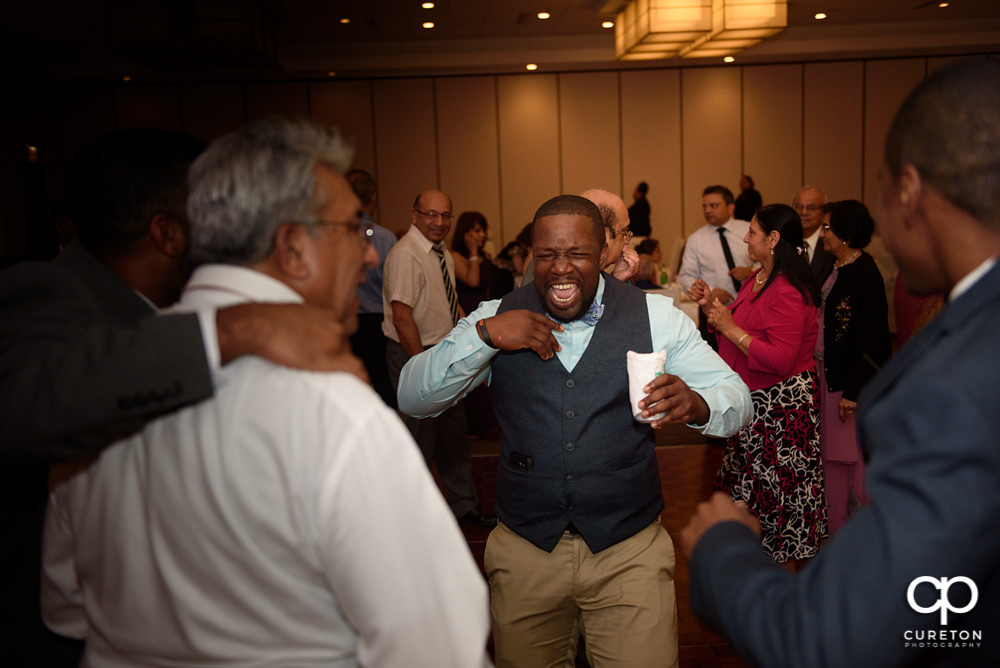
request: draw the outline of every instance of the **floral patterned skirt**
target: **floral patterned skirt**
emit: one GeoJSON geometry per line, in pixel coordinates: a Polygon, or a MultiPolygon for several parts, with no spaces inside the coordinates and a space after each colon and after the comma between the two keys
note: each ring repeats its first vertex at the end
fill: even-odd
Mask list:
{"type": "Polygon", "coordinates": [[[754,413],[752,421],[728,441],[725,454],[716,478],[715,489],[729,493],[733,500],[743,500],[761,523],[763,546],[776,562],[808,558],[816,554],[827,535],[827,518],[819,430],[819,388],[815,371],[811,369],[768,388],[751,391],[754,413]]]}

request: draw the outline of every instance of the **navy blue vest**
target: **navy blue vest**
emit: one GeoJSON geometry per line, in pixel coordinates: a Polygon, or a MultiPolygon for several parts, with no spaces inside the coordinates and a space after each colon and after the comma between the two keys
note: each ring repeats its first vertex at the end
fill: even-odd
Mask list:
{"type": "MultiPolygon", "coordinates": [[[[641,290],[606,277],[604,297],[605,312],[596,326],[589,346],[570,374],[556,357],[543,362],[534,351],[502,352],[493,359],[490,392],[502,429],[496,511],[506,525],[542,550],[552,551],[569,522],[575,526],[594,554],[619,542],[650,525],[664,507],[651,427],[633,420],[628,394],[626,351],[653,352],[645,296],[641,290]]],[[[544,315],[545,307],[532,283],[504,297],[497,312],[524,308],[544,315]]]]}

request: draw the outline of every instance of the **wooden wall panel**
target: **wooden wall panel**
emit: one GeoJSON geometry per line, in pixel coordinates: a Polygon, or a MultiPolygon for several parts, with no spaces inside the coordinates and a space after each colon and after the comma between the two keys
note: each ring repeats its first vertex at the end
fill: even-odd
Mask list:
{"type": "MultiPolygon", "coordinates": [[[[743,68],[743,172],[751,176],[765,203],[788,203],[790,194],[802,183],[803,108],[802,93],[802,66],[796,64],[750,67],[743,68]]],[[[733,174],[725,183],[738,195],[740,174],[733,174]]]]}
{"type": "Polygon", "coordinates": [[[427,78],[378,80],[373,82],[374,116],[378,173],[381,224],[391,230],[407,230],[410,224],[413,200],[421,191],[440,188],[435,120],[435,103],[432,79],[427,78]]]}
{"type": "Polygon", "coordinates": [[[211,84],[182,86],[180,90],[181,122],[183,131],[204,141],[209,142],[242,126],[246,122],[243,89],[242,84],[211,84]]]}
{"type": "Polygon", "coordinates": [[[501,213],[499,180],[499,156],[496,79],[491,77],[463,77],[438,79],[436,83],[438,140],[442,189],[453,198],[456,216],[463,211],[473,210],[483,212],[489,226],[488,240],[492,242],[492,254],[498,251],[520,231],[519,220],[507,227],[501,213]]]}
{"type": "Polygon", "coordinates": [[[135,128],[155,128],[176,131],[181,130],[179,97],[177,86],[143,86],[141,87],[120,87],[115,90],[115,100],[118,129],[135,128]]]}
{"type": "Polygon", "coordinates": [[[684,213],[683,226],[685,237],[705,223],[701,208],[701,192],[709,185],[722,184],[732,188],[732,180],[739,177],[741,166],[741,94],[740,71],[735,68],[686,69],[681,73],[682,91],[684,213]]]}
{"type": "Polygon", "coordinates": [[[278,115],[295,118],[309,118],[308,84],[304,82],[279,82],[275,83],[248,83],[245,88],[247,120],[251,120],[274,115],[278,115]]]}
{"type": "Polygon", "coordinates": [[[498,77],[500,148],[501,203],[504,214],[504,229],[519,230],[533,219],[534,213],[541,204],[561,192],[558,101],[558,88],[556,75],[514,75],[498,77]]]}
{"type": "Polygon", "coordinates": [[[921,58],[883,61],[868,61],[865,65],[865,80],[864,179],[863,202],[874,212],[877,201],[878,189],[878,174],[883,161],[885,137],[894,115],[905,98],[914,87],[924,79],[926,68],[926,60],[921,58]]]}
{"type": "MultiPolygon", "coordinates": [[[[837,63],[814,63],[805,65],[804,108],[804,138],[803,155],[804,173],[801,185],[808,184],[821,188],[830,201],[846,199],[861,199],[863,188],[862,154],[863,147],[864,72],[862,63],[856,61],[837,63]]],[[[788,192],[786,201],[790,202],[793,192],[788,192]]]]}
{"type": "Polygon", "coordinates": [[[613,72],[559,74],[560,141],[562,153],[562,188],[564,193],[577,194],[589,188],[601,188],[621,195],[621,156],[618,73],[613,72]]]}
{"type": "Polygon", "coordinates": [[[681,133],[680,73],[677,69],[621,72],[622,155],[623,191],[626,203],[632,204],[632,193],[639,182],[646,181],[650,188],[648,196],[651,207],[651,222],[652,236],[660,240],[665,259],[669,256],[674,239],[683,237],[682,213],[683,209],[681,133]]]}
{"type": "Polygon", "coordinates": [[[372,105],[372,89],[370,81],[325,81],[309,83],[309,90],[311,118],[315,121],[337,127],[345,138],[353,141],[355,150],[352,166],[366,170],[378,180],[378,167],[375,158],[374,113],[372,105]]]}

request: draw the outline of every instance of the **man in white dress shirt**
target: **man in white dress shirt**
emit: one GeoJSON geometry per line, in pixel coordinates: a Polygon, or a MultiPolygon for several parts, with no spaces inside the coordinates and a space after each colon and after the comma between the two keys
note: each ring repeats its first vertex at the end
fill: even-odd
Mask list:
{"type": "MultiPolygon", "coordinates": [[[[684,291],[688,292],[695,281],[700,278],[708,284],[712,291],[712,296],[724,304],[729,304],[735,297],[742,283],[752,272],[753,264],[750,260],[744,239],[749,229],[749,222],[734,219],[735,201],[731,191],[722,185],[708,186],[703,192],[703,214],[707,224],[690,235],[686,241],[678,277],[684,291]]],[[[703,336],[717,350],[714,334],[708,332],[704,316],[699,312],[699,327],[703,336]]]]}
{"type": "Polygon", "coordinates": [[[825,209],[827,198],[823,191],[814,186],[805,185],[793,196],[792,206],[799,215],[803,226],[803,237],[806,244],[807,259],[814,275],[821,287],[832,271],[835,259],[832,253],[826,250],[819,232],[826,216],[825,209]]]}
{"type": "MultiPolygon", "coordinates": [[[[105,450],[95,464],[53,490],[46,526],[42,603],[46,623],[57,633],[86,639],[86,666],[480,666],[489,665],[484,648],[489,629],[486,587],[464,540],[403,425],[368,386],[350,374],[297,372],[249,355],[223,368],[213,398],[149,424],[142,432],[105,450]]],[[[356,325],[357,287],[376,258],[359,215],[359,201],[341,175],[351,156],[337,136],[311,124],[260,122],[216,141],[192,166],[189,208],[192,259],[200,264],[185,289],[179,308],[193,309],[247,302],[302,302],[332,308],[351,330],[356,325]]]]}

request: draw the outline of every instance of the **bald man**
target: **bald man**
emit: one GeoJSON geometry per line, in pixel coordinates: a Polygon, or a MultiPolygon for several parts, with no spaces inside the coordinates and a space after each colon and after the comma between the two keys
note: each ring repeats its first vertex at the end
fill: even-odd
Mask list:
{"type": "Polygon", "coordinates": [[[803,226],[803,237],[807,246],[807,259],[814,275],[821,286],[832,271],[835,257],[824,246],[820,233],[820,229],[825,219],[825,206],[827,202],[827,198],[824,192],[815,186],[805,185],[793,196],[792,203],[793,207],[799,215],[803,226]]]}
{"type": "Polygon", "coordinates": [[[602,270],[623,282],[631,280],[639,269],[639,260],[637,252],[628,245],[632,235],[628,210],[622,198],[606,190],[594,188],[584,191],[579,195],[594,203],[598,207],[603,219],[608,252],[606,263],[602,270]]]}
{"type": "MultiPolygon", "coordinates": [[[[400,373],[407,360],[440,342],[464,314],[457,300],[454,261],[444,242],[454,220],[451,197],[439,190],[426,190],[418,195],[413,204],[410,228],[388,254],[383,267],[383,304],[385,315],[383,330],[387,338],[386,357],[391,385],[397,387],[400,373]]],[[[472,475],[467,423],[463,405],[460,403],[435,418],[424,420],[403,416],[404,421],[420,447],[429,467],[436,463],[449,505],[461,524],[492,527],[496,525],[496,517],[480,511],[472,475]]]]}

